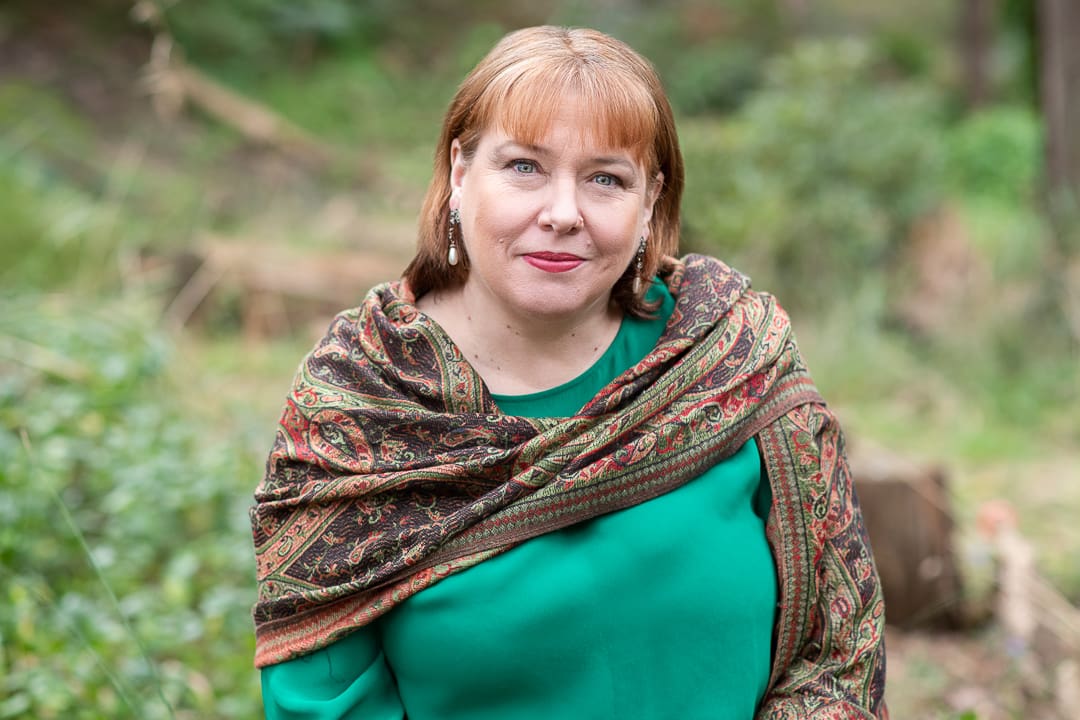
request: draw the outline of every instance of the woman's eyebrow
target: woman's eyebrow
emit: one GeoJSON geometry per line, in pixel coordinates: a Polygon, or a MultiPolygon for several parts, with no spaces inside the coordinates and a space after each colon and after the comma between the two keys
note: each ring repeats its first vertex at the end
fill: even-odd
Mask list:
{"type": "Polygon", "coordinates": [[[599,157],[593,158],[591,162],[598,165],[618,165],[623,167],[630,172],[636,172],[636,165],[624,157],[616,156],[601,156],[599,157]]]}
{"type": "Polygon", "coordinates": [[[550,150],[540,145],[524,143],[512,140],[508,140],[496,146],[493,151],[497,154],[504,154],[510,151],[517,151],[522,150],[532,154],[550,154],[550,150]]]}

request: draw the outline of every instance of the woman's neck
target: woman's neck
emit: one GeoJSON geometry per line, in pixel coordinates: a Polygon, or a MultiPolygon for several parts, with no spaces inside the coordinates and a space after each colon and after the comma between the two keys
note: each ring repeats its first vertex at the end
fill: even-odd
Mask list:
{"type": "Polygon", "coordinates": [[[486,304],[482,307],[471,307],[468,298],[458,289],[440,293],[424,295],[416,305],[443,328],[483,379],[491,393],[505,395],[519,395],[542,391],[568,382],[588,369],[609,347],[620,327],[622,312],[610,303],[583,314],[568,318],[522,317],[503,312],[486,304]]]}

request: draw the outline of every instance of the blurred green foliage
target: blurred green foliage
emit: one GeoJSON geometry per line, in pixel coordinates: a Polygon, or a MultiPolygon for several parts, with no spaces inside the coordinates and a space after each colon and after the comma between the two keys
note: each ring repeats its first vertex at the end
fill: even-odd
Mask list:
{"type": "Polygon", "coordinates": [[[1042,144],[1040,120],[1031,109],[1023,106],[998,106],[976,112],[960,120],[949,132],[948,145],[948,159],[952,186],[969,197],[994,201],[1006,205],[1022,205],[1034,201],[1037,188],[1036,183],[1041,174],[1040,160],[1042,144]]]}
{"type": "Polygon", "coordinates": [[[672,104],[688,115],[699,115],[711,112],[734,110],[760,82],[760,69],[766,60],[764,50],[745,43],[691,47],[673,61],[671,69],[666,73],[668,79],[666,85],[672,104]]]}
{"type": "Polygon", "coordinates": [[[437,127],[453,89],[437,78],[425,77],[410,77],[407,71],[384,67],[363,53],[337,56],[310,68],[288,68],[260,82],[260,96],[273,107],[285,109],[294,121],[325,139],[341,142],[364,151],[373,144],[407,147],[430,128],[437,127]],[[385,112],[386,107],[393,107],[395,112],[385,112]]]}
{"type": "MultiPolygon", "coordinates": [[[[688,241],[696,247],[731,258],[755,275],[759,289],[778,288],[788,304],[819,311],[839,297],[863,297],[863,290],[878,287],[912,221],[941,202],[944,175],[942,119],[937,99],[929,89],[902,83],[881,83],[867,45],[853,40],[803,43],[769,63],[764,86],[749,97],[727,126],[693,125],[684,133],[688,170],[685,219],[688,241]]],[[[880,306],[869,310],[871,318],[882,310],[880,306]]]]}
{"type": "MultiPolygon", "coordinates": [[[[0,247],[0,282],[8,289],[23,287],[48,287],[80,285],[84,289],[103,280],[107,286],[109,278],[78,272],[82,264],[102,269],[106,268],[105,256],[116,250],[111,238],[104,237],[102,232],[105,221],[102,207],[94,202],[93,198],[68,185],[55,186],[47,190],[52,183],[45,166],[20,158],[10,158],[0,165],[0,211],[5,223],[5,242],[0,247]]],[[[113,271],[111,280],[115,282],[116,277],[113,271]]]]}
{"type": "Polygon", "coordinates": [[[121,300],[92,305],[56,295],[0,298],[0,588],[0,689],[0,717],[67,718],[166,718],[185,710],[201,716],[251,718],[257,690],[250,663],[252,571],[246,514],[248,491],[259,467],[242,434],[183,397],[192,388],[170,374],[171,348],[143,307],[121,300]]]}
{"type": "Polygon", "coordinates": [[[317,53],[328,51],[336,44],[351,43],[369,46],[393,23],[394,3],[383,0],[354,3],[343,0],[298,0],[286,4],[272,0],[201,0],[197,3],[191,2],[163,3],[168,27],[187,53],[197,61],[219,67],[245,66],[251,68],[269,66],[283,58],[311,61],[317,53]]]}
{"type": "Polygon", "coordinates": [[[558,4],[552,0],[520,4],[489,0],[478,0],[466,4],[432,0],[411,0],[407,4],[385,0],[369,0],[359,3],[348,0],[300,0],[284,3],[268,0],[182,0],[160,4],[166,26],[186,52],[196,62],[247,84],[258,84],[263,77],[287,66],[302,69],[331,58],[363,56],[411,73],[403,82],[423,81],[421,70],[456,79],[481,57],[470,52],[465,65],[455,62],[453,55],[463,47],[468,48],[477,28],[490,30],[480,52],[484,52],[509,28],[544,23],[558,4]]]}

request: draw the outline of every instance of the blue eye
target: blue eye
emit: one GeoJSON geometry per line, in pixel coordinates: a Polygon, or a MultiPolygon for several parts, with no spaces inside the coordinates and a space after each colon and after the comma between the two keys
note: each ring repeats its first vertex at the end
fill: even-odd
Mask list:
{"type": "Polygon", "coordinates": [[[620,183],[619,179],[612,175],[603,173],[597,175],[594,179],[597,184],[607,187],[613,187],[619,185],[620,183]]]}
{"type": "Polygon", "coordinates": [[[536,167],[534,162],[523,160],[515,160],[513,163],[513,168],[518,172],[524,174],[530,174],[536,171],[536,167]]]}

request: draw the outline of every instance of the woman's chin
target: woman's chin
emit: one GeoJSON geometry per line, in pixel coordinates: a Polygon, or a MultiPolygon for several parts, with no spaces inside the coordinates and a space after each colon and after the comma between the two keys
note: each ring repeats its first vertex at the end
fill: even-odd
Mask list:
{"type": "Polygon", "coordinates": [[[596,294],[587,294],[564,288],[537,288],[531,291],[518,293],[507,305],[513,314],[546,322],[572,322],[586,319],[592,315],[603,315],[610,311],[611,290],[596,294]]]}

